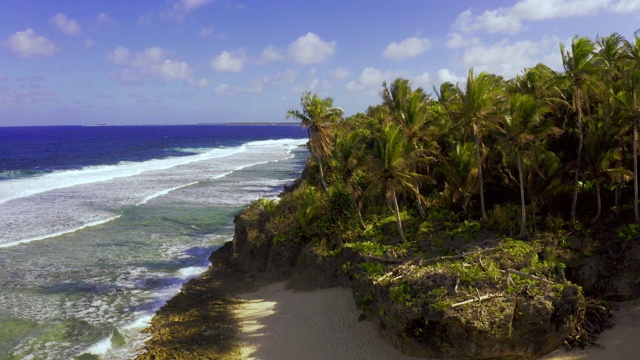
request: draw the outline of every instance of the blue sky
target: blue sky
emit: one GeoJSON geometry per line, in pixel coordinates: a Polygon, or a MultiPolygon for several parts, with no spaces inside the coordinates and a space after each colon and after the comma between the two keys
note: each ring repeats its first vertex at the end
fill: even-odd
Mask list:
{"type": "Polygon", "coordinates": [[[0,126],[27,125],[120,124],[183,124],[209,122],[285,121],[284,115],[288,109],[297,108],[302,91],[318,92],[323,97],[329,96],[349,115],[364,111],[370,105],[379,103],[381,84],[402,75],[429,92],[443,81],[457,82],[464,78],[471,67],[510,77],[539,62],[561,71],[559,43],[569,43],[573,35],[594,37],[617,32],[629,39],[640,26],[640,0],[523,0],[519,1],[341,0],[304,1],[300,0],[138,0],[134,1],[66,0],[0,0],[0,126]]]}

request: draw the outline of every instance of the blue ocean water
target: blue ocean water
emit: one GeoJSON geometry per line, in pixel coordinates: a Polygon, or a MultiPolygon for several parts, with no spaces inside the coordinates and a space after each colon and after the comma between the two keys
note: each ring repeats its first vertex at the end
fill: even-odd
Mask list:
{"type": "Polygon", "coordinates": [[[205,270],[210,252],[232,237],[233,217],[244,205],[260,197],[273,197],[298,176],[308,155],[305,130],[297,126],[221,126],[66,127],[0,128],[0,359],[69,359],[87,353],[106,359],[131,359],[144,340],[143,329],[157,309],[178,290],[183,282],[205,270]]]}
{"type": "Polygon", "coordinates": [[[250,141],[289,138],[306,138],[306,131],[298,126],[242,126],[224,125],[208,126],[188,125],[186,126],[68,126],[46,127],[0,127],[0,180],[52,172],[58,170],[80,169],[89,166],[117,164],[124,161],[137,162],[176,156],[188,156],[194,153],[191,149],[235,147],[250,141]]]}

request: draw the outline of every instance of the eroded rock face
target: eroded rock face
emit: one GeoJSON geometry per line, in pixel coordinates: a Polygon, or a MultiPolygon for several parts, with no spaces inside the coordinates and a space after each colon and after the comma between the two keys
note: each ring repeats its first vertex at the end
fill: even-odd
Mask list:
{"type": "MultiPolygon", "coordinates": [[[[236,270],[258,277],[281,280],[288,278],[290,287],[306,290],[343,284],[353,287],[356,303],[366,312],[369,319],[376,321],[387,338],[405,353],[417,356],[468,359],[534,359],[557,348],[581,321],[584,315],[585,301],[580,288],[574,285],[548,284],[530,292],[523,288],[507,291],[489,299],[451,308],[451,302],[435,306],[436,298],[450,298],[456,294],[473,298],[478,288],[482,294],[491,293],[504,282],[500,278],[493,284],[476,285],[458,290],[459,274],[444,267],[407,265],[408,272],[399,277],[395,273],[384,281],[372,279],[364,272],[350,271],[371,260],[354,250],[345,248],[337,254],[322,255],[315,251],[313,243],[284,243],[276,241],[268,226],[263,209],[255,204],[236,217],[236,231],[233,244],[226,245],[220,255],[212,257],[236,270]],[[402,297],[405,290],[410,296],[402,297]]],[[[489,266],[490,256],[485,254],[483,266],[489,266]]],[[[509,263],[507,268],[516,267],[515,263],[509,263]]],[[[465,259],[465,267],[473,259],[465,259]]]]}
{"type": "Polygon", "coordinates": [[[558,292],[535,296],[519,293],[512,293],[438,312],[429,306],[422,306],[422,312],[415,311],[407,304],[401,304],[388,297],[388,290],[383,287],[373,290],[376,295],[369,305],[370,311],[379,323],[385,335],[391,338],[394,344],[410,355],[441,358],[478,359],[534,359],[552,351],[559,346],[562,342],[581,321],[584,315],[585,301],[578,286],[570,285],[558,292]]]}

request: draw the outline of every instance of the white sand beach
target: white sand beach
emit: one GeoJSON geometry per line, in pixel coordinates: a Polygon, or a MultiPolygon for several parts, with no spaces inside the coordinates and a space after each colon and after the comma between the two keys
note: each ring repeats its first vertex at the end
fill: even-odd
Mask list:
{"type": "Polygon", "coordinates": [[[379,335],[375,324],[369,321],[358,321],[358,311],[354,303],[351,291],[343,288],[335,288],[306,292],[296,292],[285,289],[285,282],[280,282],[262,288],[256,292],[239,296],[248,301],[235,312],[240,319],[243,332],[240,336],[242,346],[243,358],[254,360],[289,359],[323,360],[336,359],[352,360],[360,359],[383,359],[414,360],[420,358],[404,356],[390,344],[386,343],[379,335]]]}
{"type": "Polygon", "coordinates": [[[597,342],[604,348],[590,348],[582,350],[578,350],[568,351],[560,349],[555,351],[539,360],[623,360],[640,359],[640,301],[636,301],[620,303],[620,308],[614,312],[613,322],[615,323],[614,327],[602,333],[597,342]]]}
{"type": "MultiPolygon", "coordinates": [[[[296,359],[319,360],[336,359],[347,360],[374,359],[407,360],[419,358],[402,355],[399,351],[382,339],[375,324],[369,321],[357,321],[358,313],[350,290],[339,288],[326,289],[308,292],[296,292],[285,289],[285,282],[280,282],[263,287],[257,292],[239,295],[247,302],[234,311],[241,321],[242,333],[240,337],[243,358],[251,360],[296,359]]],[[[564,350],[558,350],[542,358],[542,360],[581,360],[640,359],[640,302],[621,304],[620,310],[615,313],[615,327],[602,334],[599,342],[605,349],[593,348],[568,352],[564,350]]]]}

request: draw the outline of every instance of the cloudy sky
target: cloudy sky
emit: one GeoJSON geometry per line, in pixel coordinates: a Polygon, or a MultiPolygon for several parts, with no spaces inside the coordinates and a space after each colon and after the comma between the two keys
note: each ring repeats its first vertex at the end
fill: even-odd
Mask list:
{"type": "Polygon", "coordinates": [[[573,35],[594,37],[617,32],[629,39],[640,26],[640,0],[522,0],[518,1],[344,0],[140,0],[133,1],[71,0],[0,0],[0,126],[82,124],[178,124],[212,122],[284,121],[285,110],[298,107],[301,92],[310,91],[331,97],[348,115],[363,111],[370,105],[380,102],[379,94],[382,82],[401,76],[430,92],[443,81],[456,82],[465,77],[470,67],[510,77],[539,62],[561,71],[559,43],[568,43],[573,35]]]}

